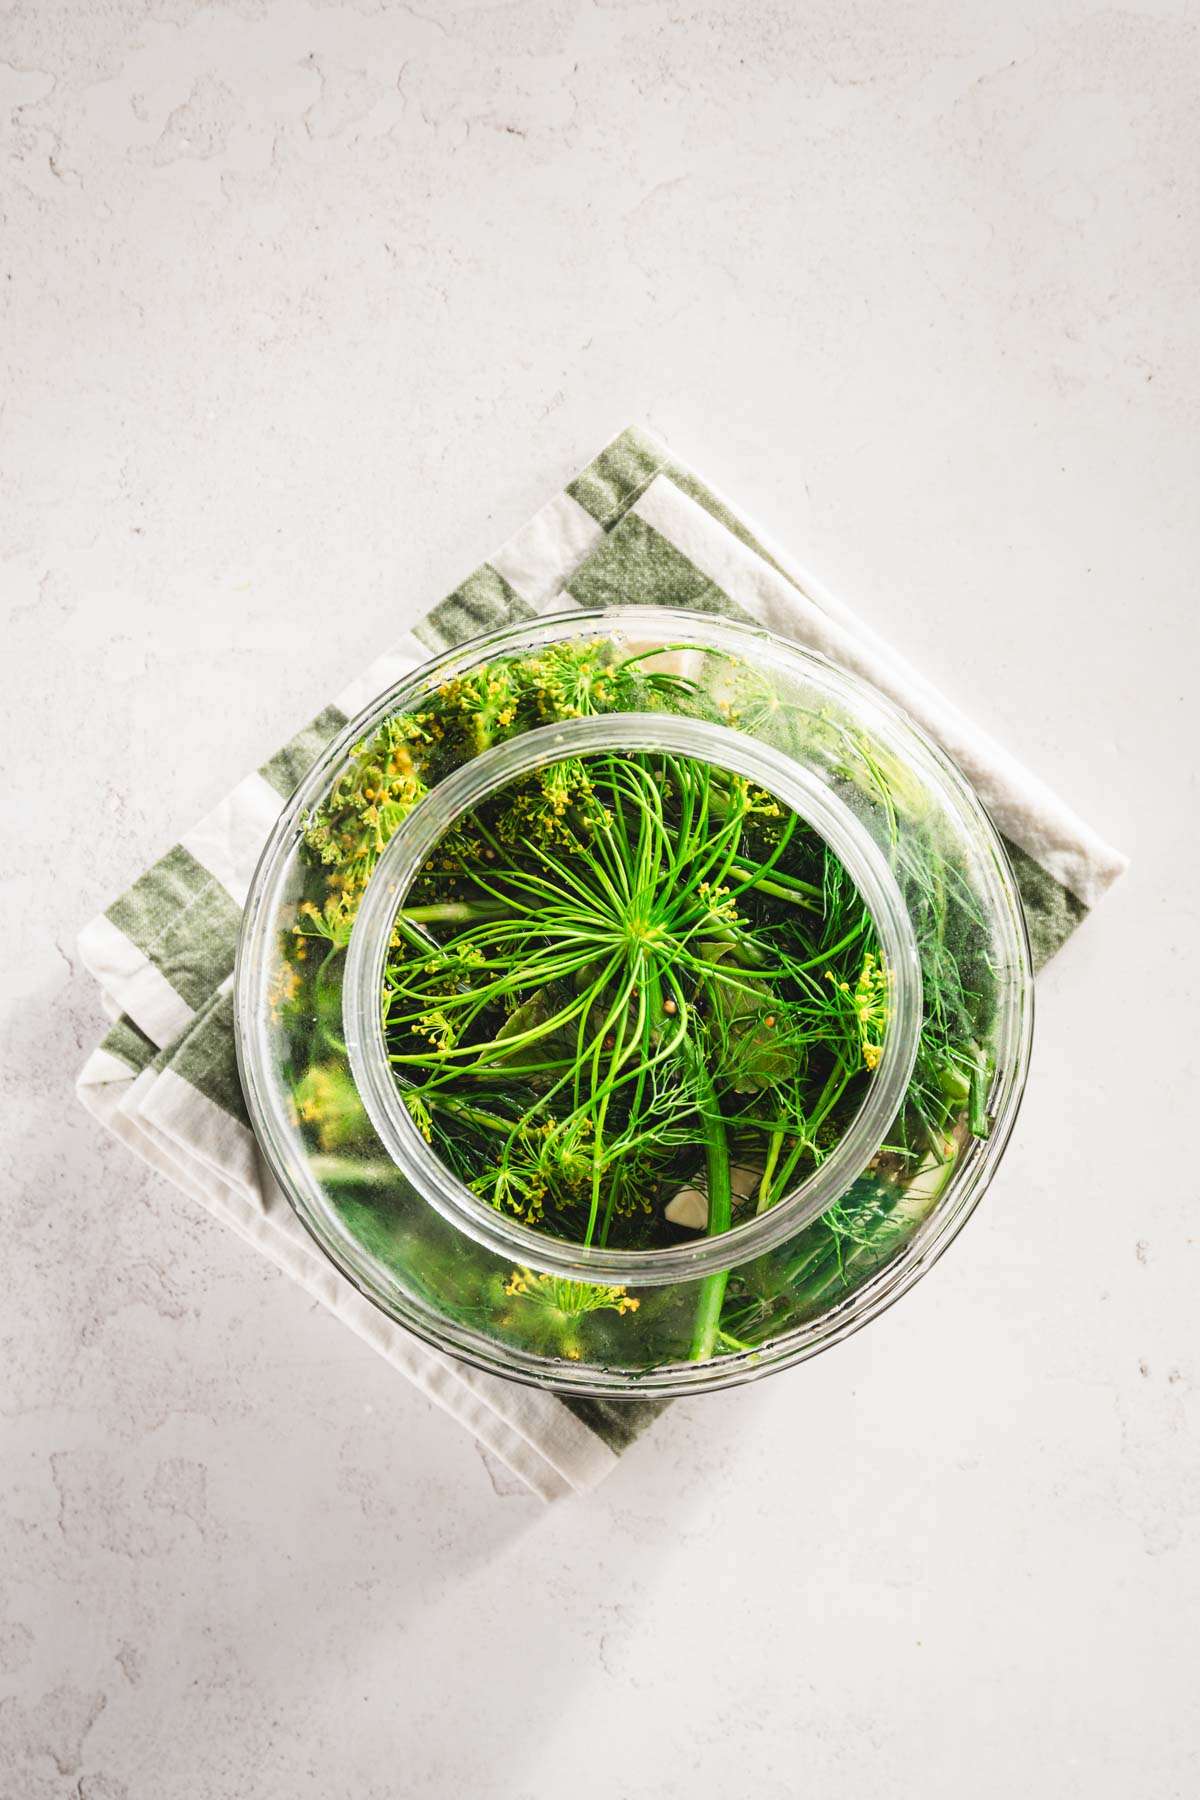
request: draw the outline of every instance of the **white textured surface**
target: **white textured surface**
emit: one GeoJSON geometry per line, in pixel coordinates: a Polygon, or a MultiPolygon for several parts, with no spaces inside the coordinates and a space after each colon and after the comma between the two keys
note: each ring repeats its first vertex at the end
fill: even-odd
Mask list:
{"type": "Polygon", "coordinates": [[[1196,1079],[1195,501],[1198,465],[1196,12],[1190,4],[724,5],[193,5],[190,0],[0,0],[0,534],[5,626],[4,1246],[0,1591],[0,1793],[15,1800],[660,1799],[713,1794],[1167,1800],[1197,1789],[1196,1183],[1183,1130],[1196,1079]],[[72,961],[74,929],[631,417],[657,428],[1135,857],[1131,873],[1042,981],[1036,1067],[1016,1140],[982,1212],[938,1271],[850,1346],[760,1389],[676,1407],[594,1498],[547,1512],[489,1471],[472,1444],[297,1293],[106,1139],[70,1104],[70,1077],[101,1022],[72,961]]]}

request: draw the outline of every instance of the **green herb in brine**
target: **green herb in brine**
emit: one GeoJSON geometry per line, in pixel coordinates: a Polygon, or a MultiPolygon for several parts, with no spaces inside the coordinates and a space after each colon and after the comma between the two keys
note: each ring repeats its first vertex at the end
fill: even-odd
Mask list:
{"type": "Polygon", "coordinates": [[[700,761],[667,754],[621,753],[558,761],[492,797],[436,846],[398,916],[381,1001],[391,1062],[411,1116],[450,1167],[480,1198],[574,1242],[630,1249],[679,1241],[670,1203],[682,1187],[702,1177],[709,1197],[708,1230],[723,1230],[794,1184],[840,1137],[878,1060],[887,1020],[887,984],[871,919],[840,862],[811,828],[764,790],[700,761]],[[734,1200],[726,1173],[732,1160],[771,1175],[734,1200]]]}
{"type": "MultiPolygon", "coordinates": [[[[985,1135],[992,994],[986,929],[967,869],[909,777],[856,732],[792,705],[736,660],[711,655],[691,679],[661,651],[634,657],[595,639],[498,659],[445,683],[414,712],[395,714],[358,747],[304,834],[306,880],[273,998],[292,1035],[294,1113],[315,1161],[362,1239],[466,1323],[546,1355],[620,1361],[643,1341],[664,1357],[707,1357],[752,1349],[828,1307],[898,1252],[933,1206],[970,1133],[985,1135]],[[634,1293],[512,1269],[469,1249],[429,1210],[396,1212],[349,1074],[341,1033],[340,972],[360,898],[389,837],[432,787],[495,743],[558,720],[608,712],[668,711],[734,724],[825,770],[834,790],[875,832],[908,905],[920,956],[925,1007],[913,1081],[884,1146],[839,1202],[776,1253],[698,1282],[634,1293]]],[[[570,1243],[638,1252],[723,1232],[778,1204],[839,1143],[873,1080],[889,1026],[889,977],[870,915],[844,866],[812,828],[764,788],[694,757],[633,751],[562,758],[492,794],[434,847],[397,913],[379,1005],[396,1086],[415,1126],[480,1202],[570,1243]]]]}

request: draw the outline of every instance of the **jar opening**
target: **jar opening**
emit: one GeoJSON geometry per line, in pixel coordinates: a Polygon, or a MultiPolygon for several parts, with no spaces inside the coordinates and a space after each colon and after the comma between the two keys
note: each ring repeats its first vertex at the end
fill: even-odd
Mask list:
{"type": "Polygon", "coordinates": [[[902,1104],[917,1052],[922,1002],[919,958],[908,913],[885,856],[857,818],[821,778],[781,752],[727,727],[673,714],[626,713],[584,717],[540,728],[491,748],[453,772],[419,802],[392,835],[369,882],[351,934],[343,998],[346,1044],[359,1093],[386,1152],[423,1199],[475,1241],[529,1269],[589,1283],[655,1285],[694,1279],[744,1262],[788,1239],[840,1197],[876,1154],[902,1104]],[[826,843],[853,882],[874,926],[887,979],[887,1022],[877,1062],[861,1103],[836,1143],[808,1176],[762,1213],[712,1235],[662,1247],[622,1248],[571,1242],[502,1212],[469,1190],[424,1138],[397,1082],[388,1047],[380,998],[398,911],[437,847],[458,822],[520,779],[549,765],[604,753],[632,759],[645,753],[671,753],[754,784],[788,807],[826,843]]]}

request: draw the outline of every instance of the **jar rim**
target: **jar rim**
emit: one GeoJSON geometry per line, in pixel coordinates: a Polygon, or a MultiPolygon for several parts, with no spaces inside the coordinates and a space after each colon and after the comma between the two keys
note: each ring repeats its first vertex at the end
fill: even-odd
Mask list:
{"type": "Polygon", "coordinates": [[[459,1230],[488,1249],[526,1268],[581,1282],[645,1287],[691,1281],[738,1266],[788,1241],[836,1202],[877,1153],[902,1106],[918,1051],[923,1003],[920,959],[909,913],[887,857],[859,819],[823,778],[773,746],[726,726],[669,712],[598,714],[547,725],[492,747],[454,771],[423,797],[389,839],[364,891],[350,936],[342,998],[345,1044],[359,1096],[384,1149],[418,1194],[459,1230]],[[729,1230],[675,1246],[635,1251],[574,1244],[524,1224],[471,1193],[425,1141],[403,1102],[388,1059],[380,1001],[385,963],[397,911],[430,851],[458,819],[515,779],[551,762],[604,750],[685,754],[756,782],[815,829],[843,863],[872,918],[889,980],[889,1016],[881,1056],[861,1104],[835,1147],[809,1175],[771,1208],[729,1230]]]}

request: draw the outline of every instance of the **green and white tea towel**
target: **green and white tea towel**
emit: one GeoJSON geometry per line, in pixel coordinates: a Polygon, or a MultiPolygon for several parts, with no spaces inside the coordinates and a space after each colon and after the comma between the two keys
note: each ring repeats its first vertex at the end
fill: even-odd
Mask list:
{"type": "Polygon", "coordinates": [[[1038,963],[1054,952],[1123,869],[1124,859],[811,579],[768,546],[730,507],[645,432],[630,428],[614,441],[562,492],[257,773],[251,775],[81,934],[80,949],[114,1023],[78,1078],[83,1103],[118,1137],[274,1261],[470,1430],[485,1447],[547,1499],[593,1486],[655,1413],[661,1403],[607,1403],[552,1396],[474,1370],[427,1348],[368,1303],[324,1260],[263,1167],[244,1110],[234,1055],[231,984],[240,914],[258,855],[282,804],[322,745],[373,696],[428,655],[495,627],[548,611],[634,602],[716,611],[756,619],[860,673],[898,701],[951,753],[973,782],[1008,843],[1022,890],[1038,963]]]}

